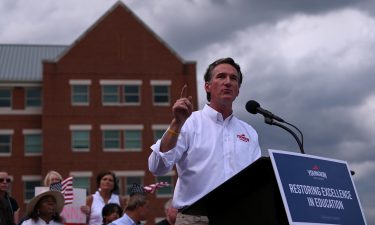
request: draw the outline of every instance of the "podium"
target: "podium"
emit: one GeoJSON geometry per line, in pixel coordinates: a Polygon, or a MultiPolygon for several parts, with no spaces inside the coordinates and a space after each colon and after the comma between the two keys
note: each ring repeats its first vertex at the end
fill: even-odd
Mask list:
{"type": "Polygon", "coordinates": [[[271,162],[270,157],[261,157],[253,163],[203,197],[190,206],[183,210],[183,213],[195,215],[206,215],[209,219],[210,225],[289,225],[288,221],[271,162]]]}

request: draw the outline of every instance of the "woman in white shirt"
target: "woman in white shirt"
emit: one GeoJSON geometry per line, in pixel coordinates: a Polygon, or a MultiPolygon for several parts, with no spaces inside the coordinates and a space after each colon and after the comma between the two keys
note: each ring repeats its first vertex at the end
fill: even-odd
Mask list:
{"type": "Polygon", "coordinates": [[[96,181],[98,189],[94,194],[87,197],[86,202],[86,206],[82,206],[81,211],[85,213],[87,216],[88,225],[102,225],[102,210],[105,205],[111,203],[115,203],[119,205],[123,208],[127,207],[126,206],[126,199],[114,193],[118,190],[118,186],[116,177],[114,173],[110,171],[103,171],[97,175],[96,181]]]}

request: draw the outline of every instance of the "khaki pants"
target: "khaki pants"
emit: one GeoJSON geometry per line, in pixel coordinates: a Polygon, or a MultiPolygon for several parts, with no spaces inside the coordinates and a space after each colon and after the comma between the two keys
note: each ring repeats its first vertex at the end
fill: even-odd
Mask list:
{"type": "Polygon", "coordinates": [[[175,225],[209,225],[208,217],[204,216],[198,216],[190,215],[179,213],[178,212],[176,219],[175,225]]]}

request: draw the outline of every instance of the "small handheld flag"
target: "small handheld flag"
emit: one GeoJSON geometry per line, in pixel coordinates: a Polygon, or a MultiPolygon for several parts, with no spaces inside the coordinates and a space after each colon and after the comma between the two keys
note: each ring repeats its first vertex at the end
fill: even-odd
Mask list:
{"type": "Polygon", "coordinates": [[[64,180],[60,182],[54,183],[50,185],[50,190],[55,191],[59,191],[63,194],[65,201],[65,206],[66,204],[70,204],[72,203],[74,198],[73,189],[73,177],[69,177],[64,180]]]}

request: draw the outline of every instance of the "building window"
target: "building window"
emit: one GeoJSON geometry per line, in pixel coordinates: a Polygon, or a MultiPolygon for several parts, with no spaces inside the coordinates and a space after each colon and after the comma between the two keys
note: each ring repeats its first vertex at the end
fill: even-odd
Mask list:
{"type": "Polygon", "coordinates": [[[0,130],[0,155],[7,156],[8,156],[11,154],[12,148],[12,136],[14,131],[12,130],[0,130]]]}
{"type": "Polygon", "coordinates": [[[120,102],[120,87],[115,85],[106,85],[102,87],[102,97],[103,105],[119,104],[120,102]]]}
{"type": "Polygon", "coordinates": [[[71,96],[72,101],[72,105],[89,105],[89,86],[87,85],[73,85],[71,86],[72,94],[72,98],[71,96]]]}
{"type": "Polygon", "coordinates": [[[171,197],[173,194],[173,188],[172,183],[173,185],[173,179],[172,175],[166,175],[164,176],[160,176],[156,177],[157,182],[166,182],[170,184],[170,186],[168,186],[160,188],[157,189],[156,194],[159,197],[171,197]]]}
{"type": "Polygon", "coordinates": [[[89,195],[91,192],[91,188],[90,184],[92,176],[93,176],[91,171],[73,171],[69,173],[70,174],[68,175],[73,177],[73,186],[76,188],[81,188],[86,189],[86,195],[89,195]]]}
{"type": "Polygon", "coordinates": [[[86,189],[86,195],[89,195],[91,193],[90,186],[90,177],[73,177],[73,180],[74,188],[81,188],[86,189]]]}
{"type": "Polygon", "coordinates": [[[125,142],[125,150],[134,150],[136,151],[141,149],[142,138],[141,137],[141,131],[139,130],[127,130],[123,133],[125,133],[125,138],[124,136],[125,142]]]}
{"type": "Polygon", "coordinates": [[[42,105],[42,93],[41,88],[26,88],[26,107],[41,107],[42,105]]]}
{"type": "Polygon", "coordinates": [[[89,88],[91,84],[91,80],[70,80],[69,82],[71,86],[71,99],[72,105],[79,106],[88,106],[90,101],[89,95],[90,97],[89,88]]]}
{"type": "Polygon", "coordinates": [[[69,129],[71,130],[71,136],[72,150],[75,152],[88,152],[90,149],[90,132],[92,128],[92,126],[90,125],[70,125],[69,129]]]}
{"type": "Polygon", "coordinates": [[[158,86],[153,86],[153,95],[154,103],[157,104],[169,104],[169,97],[170,95],[169,90],[169,86],[156,85],[158,86]]]}
{"type": "Polygon", "coordinates": [[[23,176],[22,179],[24,183],[24,189],[23,187],[24,193],[24,197],[25,203],[28,203],[35,195],[35,187],[40,187],[41,185],[41,176],[23,176]]]}
{"type": "Polygon", "coordinates": [[[156,105],[168,106],[170,103],[170,91],[171,81],[167,80],[163,81],[164,80],[152,80],[150,81],[152,88],[153,100],[153,104],[156,105]]]}
{"type": "Polygon", "coordinates": [[[11,149],[12,137],[11,135],[4,134],[0,134],[0,153],[11,153],[11,149]]]}
{"type": "Polygon", "coordinates": [[[142,147],[142,135],[143,125],[102,125],[101,127],[103,134],[103,147],[105,151],[141,151],[142,147]]]}
{"type": "Polygon", "coordinates": [[[119,150],[121,147],[121,131],[117,130],[107,130],[103,132],[103,137],[104,149],[108,149],[119,150]]]}
{"type": "Polygon", "coordinates": [[[89,151],[90,147],[89,145],[90,141],[90,131],[85,130],[82,130],[78,131],[72,131],[72,149],[75,151],[85,151],[85,152],[89,151]]]}
{"type": "Polygon", "coordinates": [[[142,82],[141,80],[101,80],[100,83],[102,86],[102,99],[103,105],[108,105],[112,106],[117,105],[117,106],[130,105],[140,105],[141,96],[140,94],[140,90],[142,82]]]}
{"type": "Polygon", "coordinates": [[[11,89],[9,89],[1,88],[0,91],[0,107],[2,107],[6,108],[11,107],[11,103],[12,103],[11,99],[12,99],[11,89]]]}
{"type": "Polygon", "coordinates": [[[124,88],[124,103],[127,104],[127,103],[132,104],[139,104],[140,102],[140,87],[136,85],[125,85],[124,88]]]}
{"type": "Polygon", "coordinates": [[[35,154],[40,155],[42,152],[42,135],[40,134],[26,134],[24,135],[25,141],[25,153],[26,155],[30,154],[33,155],[35,154]]]}

